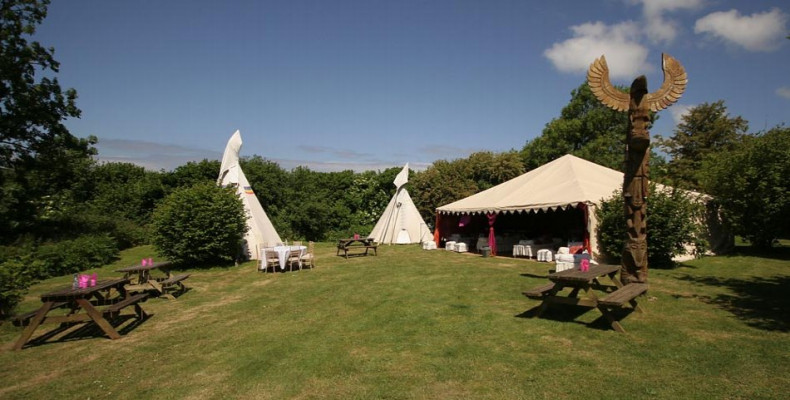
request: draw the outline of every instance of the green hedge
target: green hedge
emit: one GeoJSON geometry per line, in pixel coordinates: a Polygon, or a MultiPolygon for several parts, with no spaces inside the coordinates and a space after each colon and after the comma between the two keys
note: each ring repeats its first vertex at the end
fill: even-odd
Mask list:
{"type": "Polygon", "coordinates": [[[29,238],[21,240],[13,246],[0,246],[0,316],[7,317],[25,294],[29,286],[38,280],[75,273],[102,266],[112,261],[118,255],[118,248],[114,239],[107,235],[87,235],[76,239],[38,245],[29,238]]]}
{"type": "MultiPolygon", "coordinates": [[[[649,193],[647,219],[648,249],[648,262],[650,267],[674,267],[673,257],[686,254],[686,245],[694,246],[698,255],[704,254],[707,244],[704,238],[704,227],[700,221],[704,221],[704,205],[694,200],[685,192],[677,190],[671,191],[657,191],[655,185],[651,185],[649,193]]],[[[602,255],[611,260],[621,259],[626,237],[625,229],[626,221],[623,208],[622,191],[617,191],[596,210],[596,216],[599,222],[597,232],[598,245],[602,255]]]]}
{"type": "Polygon", "coordinates": [[[116,241],[108,235],[85,235],[77,238],[39,246],[36,252],[34,264],[32,269],[37,272],[38,277],[42,279],[50,277],[76,273],[108,264],[117,256],[119,251],[116,241]]]}

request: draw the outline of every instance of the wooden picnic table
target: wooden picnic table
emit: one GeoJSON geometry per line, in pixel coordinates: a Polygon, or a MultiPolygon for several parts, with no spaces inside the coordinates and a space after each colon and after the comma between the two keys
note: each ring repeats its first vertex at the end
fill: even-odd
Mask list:
{"type": "Polygon", "coordinates": [[[134,305],[136,318],[140,320],[146,319],[147,315],[138,303],[146,298],[148,294],[129,295],[124,286],[129,283],[129,278],[120,278],[98,281],[94,287],[80,288],[69,288],[43,294],[40,300],[44,303],[38,310],[16,317],[15,324],[26,326],[20,337],[13,346],[13,350],[20,350],[28,343],[33,333],[42,323],[49,322],[64,324],[93,321],[112,339],[117,339],[121,337],[117,331],[104,316],[113,319],[118,316],[123,308],[134,305]],[[50,312],[58,309],[68,309],[67,313],[63,315],[49,315],[50,312]],[[101,306],[109,306],[100,309],[101,306]]]}
{"type": "Polygon", "coordinates": [[[608,265],[600,264],[590,266],[588,271],[581,271],[578,267],[550,274],[548,278],[551,282],[534,288],[523,293],[526,297],[542,300],[536,316],[540,316],[551,304],[566,304],[598,309],[610,323],[613,329],[619,332],[625,332],[615,314],[615,310],[623,307],[625,303],[629,303],[633,309],[639,312],[644,312],[638,305],[636,297],[647,291],[647,284],[633,283],[624,286],[615,276],[620,269],[620,265],[608,265]],[[613,285],[602,283],[600,279],[606,277],[613,285]],[[571,289],[567,295],[561,294],[565,288],[571,289]],[[602,292],[605,297],[599,297],[595,292],[602,292]],[[584,296],[580,297],[581,292],[584,296]]]}
{"type": "Polygon", "coordinates": [[[126,291],[133,292],[149,291],[159,296],[165,297],[169,299],[176,299],[173,295],[169,293],[170,289],[183,293],[187,289],[182,282],[189,277],[189,274],[173,275],[165,268],[173,264],[168,261],[162,261],[144,265],[134,265],[116,270],[116,272],[120,272],[124,273],[124,277],[130,279],[130,283],[126,287],[126,291]],[[151,270],[159,269],[167,275],[164,277],[152,277],[151,270]]]}
{"type": "Polygon", "coordinates": [[[337,255],[339,256],[342,251],[346,259],[348,258],[349,250],[360,250],[364,249],[364,253],[356,253],[359,255],[368,255],[368,250],[373,250],[373,254],[377,256],[377,250],[378,244],[376,244],[372,238],[348,238],[346,239],[339,239],[337,246],[337,255]]]}

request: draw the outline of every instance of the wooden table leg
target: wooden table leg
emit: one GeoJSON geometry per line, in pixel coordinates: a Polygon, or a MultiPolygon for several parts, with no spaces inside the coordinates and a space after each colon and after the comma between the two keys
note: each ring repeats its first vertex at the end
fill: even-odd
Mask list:
{"type": "Polygon", "coordinates": [[[23,331],[20,337],[14,345],[13,348],[15,350],[21,350],[30,338],[36,329],[42,322],[54,303],[55,302],[45,302],[30,322],[30,323],[23,331]]]}
{"type": "Polygon", "coordinates": [[[102,314],[91,305],[90,302],[85,299],[78,299],[77,302],[86,312],[97,325],[112,339],[117,339],[121,337],[118,333],[106,319],[102,315],[102,314]]]}
{"type": "Polygon", "coordinates": [[[148,283],[159,295],[163,294],[164,291],[163,288],[160,283],[154,280],[149,280],[148,283]]]}
{"type": "Polygon", "coordinates": [[[634,309],[635,310],[640,313],[644,313],[643,309],[639,306],[635,298],[629,301],[629,303],[634,309]]]}
{"type": "Polygon", "coordinates": [[[600,306],[596,308],[598,308],[605,318],[609,321],[612,328],[616,331],[622,333],[626,333],[625,329],[624,329],[619,322],[611,313],[606,307],[600,306]]]}
{"type": "Polygon", "coordinates": [[[622,287],[623,286],[622,282],[618,279],[616,277],[617,270],[607,275],[613,283],[614,282],[615,285],[618,289],[622,287]]]}
{"type": "Polygon", "coordinates": [[[556,284],[547,294],[544,298],[536,313],[536,317],[540,317],[545,311],[553,298],[557,296],[555,295],[565,287],[560,284],[556,284]]]}

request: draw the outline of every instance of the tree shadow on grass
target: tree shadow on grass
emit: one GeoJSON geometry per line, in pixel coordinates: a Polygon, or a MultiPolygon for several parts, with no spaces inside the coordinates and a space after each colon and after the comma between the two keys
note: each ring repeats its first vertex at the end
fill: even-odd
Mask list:
{"type": "Polygon", "coordinates": [[[736,246],[732,252],[721,256],[723,257],[744,256],[748,256],[764,258],[787,261],[790,260],[790,247],[786,246],[776,246],[769,249],[760,249],[749,246],[736,246]]]}
{"type": "Polygon", "coordinates": [[[530,273],[523,273],[519,276],[525,277],[543,279],[547,279],[548,275],[548,274],[543,275],[539,275],[530,273]]]}
{"type": "Polygon", "coordinates": [[[688,275],[679,279],[699,284],[729,288],[735,294],[721,294],[714,296],[694,296],[704,302],[715,305],[730,312],[748,325],[760,329],[772,331],[790,332],[790,276],[776,276],[768,278],[736,279],[726,279],[711,277],[696,277],[688,275]]]}

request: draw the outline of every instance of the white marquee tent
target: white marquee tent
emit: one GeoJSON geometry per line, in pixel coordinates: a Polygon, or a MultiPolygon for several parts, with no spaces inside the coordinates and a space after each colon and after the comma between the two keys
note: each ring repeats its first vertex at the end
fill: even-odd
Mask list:
{"type": "MultiPolygon", "coordinates": [[[[449,204],[437,208],[437,228],[442,226],[439,221],[443,215],[462,214],[505,214],[566,209],[581,206],[586,207],[587,222],[586,227],[589,237],[589,247],[594,254],[598,252],[596,234],[597,221],[595,217],[595,209],[600,206],[602,200],[611,197],[616,190],[622,188],[624,177],[623,173],[571,155],[566,155],[535,169],[489,189],[449,204]]],[[[435,238],[438,246],[439,231],[435,238]]],[[[691,192],[705,199],[706,196],[691,192]]],[[[658,185],[659,189],[664,186],[658,185]]]]}
{"type": "Polygon", "coordinates": [[[282,241],[253,191],[239,164],[239,154],[242,144],[241,133],[237,130],[231,137],[226,146],[221,165],[218,184],[224,187],[232,185],[236,186],[236,192],[243,202],[245,211],[248,217],[247,222],[248,230],[245,236],[245,251],[251,259],[259,259],[259,244],[268,243],[276,243],[282,241]]]}
{"type": "Polygon", "coordinates": [[[393,182],[396,187],[396,191],[382,215],[368,237],[379,243],[390,244],[402,244],[417,243],[432,240],[433,235],[427,225],[421,217],[408,192],[404,187],[408,180],[408,162],[393,182]]]}

